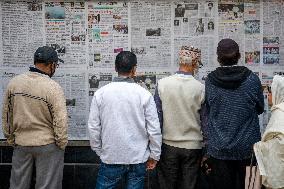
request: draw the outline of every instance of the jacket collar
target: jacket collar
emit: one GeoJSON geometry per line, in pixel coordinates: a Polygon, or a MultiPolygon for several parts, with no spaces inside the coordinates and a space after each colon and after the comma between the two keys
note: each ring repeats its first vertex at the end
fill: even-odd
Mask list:
{"type": "Polygon", "coordinates": [[[183,75],[188,75],[192,76],[192,74],[190,72],[178,71],[177,70],[176,74],[183,75]]]}
{"type": "Polygon", "coordinates": [[[123,82],[134,83],[134,79],[129,77],[123,76],[116,76],[118,77],[114,77],[113,82],[123,82]]]}
{"type": "Polygon", "coordinates": [[[42,71],[37,68],[33,67],[30,67],[29,71],[32,72],[34,72],[46,75],[49,77],[50,77],[48,74],[42,71]]]}

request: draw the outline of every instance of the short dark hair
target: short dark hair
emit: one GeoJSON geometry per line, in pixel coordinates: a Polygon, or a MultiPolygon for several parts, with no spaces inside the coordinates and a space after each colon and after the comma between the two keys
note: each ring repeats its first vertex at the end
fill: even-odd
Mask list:
{"type": "Polygon", "coordinates": [[[219,63],[223,66],[230,66],[235,65],[237,64],[240,57],[239,47],[237,43],[234,40],[230,39],[222,39],[218,44],[217,50],[217,54],[219,63]]]}
{"type": "Polygon", "coordinates": [[[130,73],[134,66],[135,67],[137,64],[137,58],[135,54],[129,51],[122,51],[116,56],[115,65],[116,71],[119,73],[130,73]]]}

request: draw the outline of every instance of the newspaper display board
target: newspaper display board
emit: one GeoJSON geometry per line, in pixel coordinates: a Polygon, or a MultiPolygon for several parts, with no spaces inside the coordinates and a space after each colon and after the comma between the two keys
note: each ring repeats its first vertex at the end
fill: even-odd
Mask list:
{"type": "MultiPolygon", "coordinates": [[[[7,84],[12,77],[27,71],[29,66],[33,66],[33,53],[40,46],[47,45],[53,47],[58,53],[60,58],[64,60],[64,64],[60,65],[53,79],[61,85],[65,92],[69,121],[68,135],[70,140],[88,140],[87,125],[89,108],[93,94],[100,88],[108,84],[117,75],[114,70],[115,55],[124,50],[130,50],[136,54],[138,59],[137,75],[135,82],[148,90],[153,94],[158,80],[174,73],[177,69],[178,51],[182,45],[192,45],[201,49],[201,60],[203,65],[195,77],[203,83],[209,73],[215,69],[218,65],[216,54],[216,48],[219,40],[223,38],[231,38],[239,43],[241,54],[240,65],[245,65],[258,75],[262,83],[266,106],[264,114],[260,116],[261,131],[263,132],[268,122],[271,113],[267,101],[267,94],[274,75],[284,75],[284,0],[188,0],[179,1],[167,0],[140,0],[132,1],[128,0],[100,1],[92,0],[88,1],[80,0],[0,0],[0,93],[1,97],[0,106],[7,84]]],[[[4,137],[0,128],[0,139],[4,137]]]]}

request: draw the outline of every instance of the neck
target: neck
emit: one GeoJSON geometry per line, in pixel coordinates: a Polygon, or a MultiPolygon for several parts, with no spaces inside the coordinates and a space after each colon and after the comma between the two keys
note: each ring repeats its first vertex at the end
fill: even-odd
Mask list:
{"type": "Polygon", "coordinates": [[[35,64],[35,68],[36,68],[50,77],[51,77],[51,72],[49,67],[43,64],[35,64]]]}
{"type": "Polygon", "coordinates": [[[189,73],[192,75],[193,75],[193,69],[190,67],[180,66],[179,69],[179,71],[189,73]]]}
{"type": "Polygon", "coordinates": [[[118,73],[118,76],[121,77],[127,77],[132,78],[132,75],[129,73],[118,73]]]}
{"type": "Polygon", "coordinates": [[[236,64],[234,65],[221,65],[221,67],[234,67],[239,65],[236,64]]]}
{"type": "Polygon", "coordinates": [[[36,68],[41,71],[47,74],[48,75],[50,71],[48,67],[46,67],[36,64],[35,67],[36,68]]]}

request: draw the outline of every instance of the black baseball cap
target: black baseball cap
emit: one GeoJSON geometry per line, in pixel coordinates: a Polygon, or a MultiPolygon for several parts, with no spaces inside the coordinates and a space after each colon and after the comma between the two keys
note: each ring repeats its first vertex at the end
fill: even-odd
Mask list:
{"type": "Polygon", "coordinates": [[[57,52],[51,47],[47,46],[42,46],[44,47],[39,47],[34,54],[34,62],[37,63],[35,62],[46,63],[58,63],[58,61],[63,63],[64,62],[63,60],[58,58],[57,52]]]}

